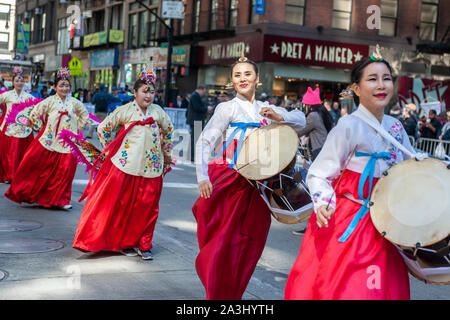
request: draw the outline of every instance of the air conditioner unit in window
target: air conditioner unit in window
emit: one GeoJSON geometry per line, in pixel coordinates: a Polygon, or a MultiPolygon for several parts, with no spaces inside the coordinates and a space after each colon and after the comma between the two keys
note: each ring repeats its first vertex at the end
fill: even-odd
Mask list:
{"type": "Polygon", "coordinates": [[[24,12],[24,18],[26,19],[31,18],[31,12],[24,12]]]}
{"type": "Polygon", "coordinates": [[[35,14],[37,15],[41,15],[43,12],[42,8],[35,8],[35,14]]]}

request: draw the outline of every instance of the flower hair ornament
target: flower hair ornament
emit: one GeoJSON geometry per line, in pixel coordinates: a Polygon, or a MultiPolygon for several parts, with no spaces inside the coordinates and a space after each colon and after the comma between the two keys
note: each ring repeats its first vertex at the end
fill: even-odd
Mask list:
{"type": "Polygon", "coordinates": [[[377,43],[375,51],[370,57],[370,59],[376,62],[380,62],[383,61],[383,57],[381,55],[380,51],[380,47],[377,43]]]}
{"type": "Polygon", "coordinates": [[[155,72],[151,69],[144,69],[138,73],[138,78],[146,83],[147,85],[154,84],[156,81],[157,80],[155,72]]]}
{"type": "Polygon", "coordinates": [[[13,75],[19,77],[23,79],[22,73],[23,75],[23,69],[21,67],[17,66],[15,66],[12,71],[13,75]]]}
{"type": "Polygon", "coordinates": [[[57,78],[64,79],[69,79],[70,77],[70,70],[67,68],[63,68],[65,67],[58,69],[56,76],[57,78]]]}

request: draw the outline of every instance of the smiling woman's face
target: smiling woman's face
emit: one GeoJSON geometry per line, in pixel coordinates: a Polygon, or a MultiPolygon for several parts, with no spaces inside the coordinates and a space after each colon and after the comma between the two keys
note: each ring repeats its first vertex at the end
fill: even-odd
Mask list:
{"type": "Polygon", "coordinates": [[[135,95],[135,99],[138,105],[142,108],[146,108],[151,104],[153,103],[155,95],[155,88],[151,85],[142,85],[139,89],[134,91],[135,95]]]}
{"type": "Polygon", "coordinates": [[[256,91],[256,87],[259,81],[259,77],[256,73],[254,68],[252,64],[248,63],[239,63],[234,66],[232,73],[232,83],[234,88],[237,92],[239,94],[246,97],[254,95],[255,91],[256,91]]]}
{"type": "Polygon", "coordinates": [[[386,64],[378,62],[374,62],[365,67],[360,82],[356,84],[353,84],[353,89],[355,93],[359,98],[362,105],[369,109],[377,110],[384,109],[392,97],[394,88],[391,72],[390,71],[386,64]]]}

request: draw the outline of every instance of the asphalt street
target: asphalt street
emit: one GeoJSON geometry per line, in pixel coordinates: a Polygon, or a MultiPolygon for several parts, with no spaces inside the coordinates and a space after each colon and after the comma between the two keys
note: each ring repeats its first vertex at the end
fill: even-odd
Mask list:
{"type": "MultiPolygon", "coordinates": [[[[0,299],[75,299],[112,299],[140,299],[163,300],[204,299],[205,295],[202,285],[196,274],[194,262],[198,251],[195,220],[190,209],[199,195],[196,186],[195,169],[192,164],[179,164],[166,176],[160,204],[160,210],[153,241],[154,261],[145,261],[139,257],[127,257],[115,252],[83,253],[72,248],[72,243],[83,204],[78,202],[89,178],[84,172],[84,168],[79,166],[73,183],[72,200],[73,209],[69,211],[51,210],[36,206],[13,203],[3,196],[9,185],[0,184],[0,221],[11,220],[34,221],[38,227],[29,231],[0,231],[0,243],[12,240],[28,241],[31,247],[41,239],[56,240],[55,244],[62,243],[63,247],[58,249],[44,248],[51,251],[36,253],[0,253],[0,299]]],[[[247,300],[274,300],[283,299],[284,289],[289,272],[299,252],[302,237],[292,235],[291,231],[305,228],[305,223],[294,225],[286,225],[273,220],[265,249],[243,298],[247,300]]],[[[410,277],[411,291],[411,299],[435,300],[440,299],[450,299],[450,286],[429,285],[410,277]]]]}

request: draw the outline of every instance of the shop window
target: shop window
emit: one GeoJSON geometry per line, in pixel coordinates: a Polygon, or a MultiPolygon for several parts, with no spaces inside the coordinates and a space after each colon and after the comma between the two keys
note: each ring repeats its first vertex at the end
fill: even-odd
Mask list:
{"type": "Polygon", "coordinates": [[[340,29],[349,31],[351,26],[352,4],[352,0],[333,0],[333,10],[332,23],[332,27],[336,29],[340,29]]]}
{"type": "Polygon", "coordinates": [[[9,33],[0,32],[0,49],[9,49],[9,33]]]}
{"type": "Polygon", "coordinates": [[[293,24],[302,25],[304,24],[305,0],[286,0],[285,15],[285,22],[293,24]]]}
{"type": "Polygon", "coordinates": [[[436,29],[438,17],[438,12],[439,0],[423,0],[422,3],[421,20],[419,37],[421,40],[425,40],[436,41],[436,29]]]}
{"type": "Polygon", "coordinates": [[[381,28],[379,32],[380,35],[391,36],[393,37],[396,36],[397,17],[398,7],[398,0],[382,0],[381,5],[381,28]]]}

